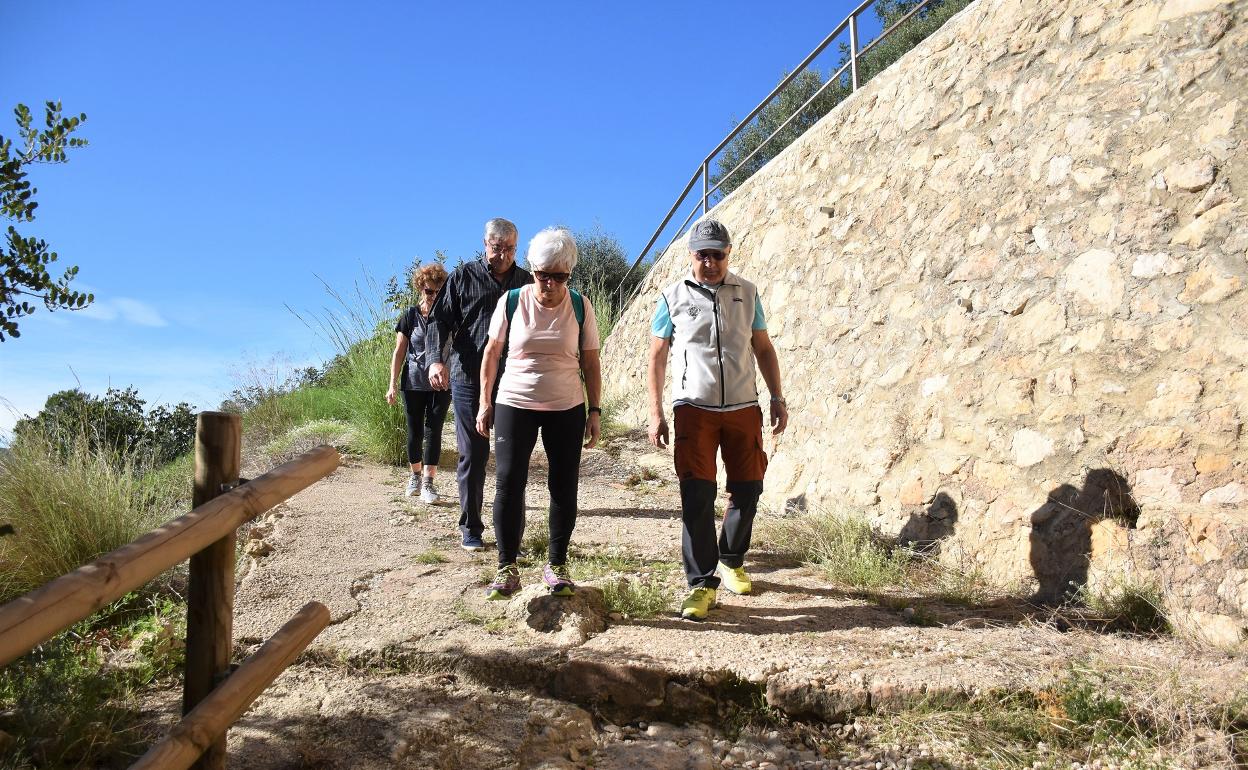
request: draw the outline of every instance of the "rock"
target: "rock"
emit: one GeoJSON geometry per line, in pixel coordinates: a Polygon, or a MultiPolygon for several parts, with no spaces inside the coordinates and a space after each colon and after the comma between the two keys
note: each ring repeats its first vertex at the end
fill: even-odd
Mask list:
{"type": "Polygon", "coordinates": [[[249,539],[243,549],[246,554],[253,557],[258,558],[266,556],[270,554],[274,551],[274,547],[267,542],[259,539],[249,539]]]}
{"type": "Polygon", "coordinates": [[[607,609],[601,589],[593,586],[578,586],[571,597],[560,597],[551,595],[542,583],[525,587],[508,602],[505,614],[509,618],[538,633],[553,636],[556,643],[562,646],[582,645],[591,635],[606,630],[607,609]]]}
{"type": "Polygon", "coordinates": [[[1131,276],[1141,278],[1150,278],[1162,275],[1175,275],[1184,269],[1183,264],[1166,253],[1159,252],[1141,255],[1136,258],[1132,267],[1131,276]]]}
{"type": "Polygon", "coordinates": [[[1165,169],[1164,176],[1169,188],[1190,192],[1202,190],[1214,181],[1215,169],[1212,157],[1205,155],[1199,158],[1178,163],[1173,163],[1165,169]]]}
{"type": "Polygon", "coordinates": [[[1212,113],[1209,119],[1197,132],[1197,138],[1203,145],[1209,145],[1214,141],[1229,134],[1234,124],[1240,101],[1236,99],[1229,102],[1216,112],[1212,113]]]}
{"type": "Polygon", "coordinates": [[[1210,11],[1222,6],[1230,4],[1231,0],[1167,0],[1160,10],[1159,21],[1166,22],[1181,18],[1188,15],[1210,11]]]}
{"type": "Polygon", "coordinates": [[[1200,503],[1208,505],[1230,505],[1248,502],[1248,486],[1237,482],[1232,482],[1223,486],[1207,491],[1200,499],[1200,503]]]}
{"type": "Polygon", "coordinates": [[[1199,611],[1190,611],[1181,619],[1181,623],[1197,636],[1210,644],[1229,649],[1236,649],[1248,639],[1248,625],[1244,618],[1236,618],[1222,614],[1199,611]]]}
{"type": "Polygon", "coordinates": [[[1115,312],[1121,304],[1125,288],[1124,282],[1116,263],[1116,256],[1111,252],[1097,249],[1085,252],[1075,259],[1063,272],[1067,290],[1083,301],[1092,311],[1106,315],[1115,312]]]}
{"type": "Polygon", "coordinates": [[[1014,464],[1020,467],[1027,467],[1037,464],[1053,454],[1054,450],[1054,442],[1045,435],[1030,429],[1023,429],[1015,432],[1011,445],[1014,458],[1014,464]]]}

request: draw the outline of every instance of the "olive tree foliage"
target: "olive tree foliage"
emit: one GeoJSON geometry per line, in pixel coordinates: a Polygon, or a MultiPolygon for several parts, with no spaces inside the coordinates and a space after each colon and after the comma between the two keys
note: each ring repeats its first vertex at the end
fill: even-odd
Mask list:
{"type": "Polygon", "coordinates": [[[196,428],[196,413],[189,403],[180,403],[171,408],[160,405],[149,410],[135,388],[109,388],[104,396],[97,397],[76,388],[51,394],[37,416],[20,419],[13,428],[14,441],[18,443],[36,436],[47,440],[65,454],[71,452],[77,442],[84,441],[92,453],[104,452],[120,456],[140,452],[152,458],[156,464],[167,463],[191,450],[196,428]]]}
{"type": "MultiPolygon", "coordinates": [[[[716,171],[712,176],[712,184],[723,183],[715,195],[721,197],[733,191],[818,121],[853,91],[848,69],[830,85],[818,69],[810,69],[798,74],[723,150],[716,161],[716,171]],[[764,141],[791,117],[791,121],[769,143],[764,141]]],[[[933,0],[857,59],[860,86],[892,64],[973,0],[933,0]]],[[[916,8],[922,0],[878,0],[872,8],[885,31],[916,8]]],[[[840,44],[840,58],[830,71],[839,71],[851,59],[848,45],[840,44]]]]}
{"type": "Polygon", "coordinates": [[[606,232],[598,225],[591,230],[573,232],[578,254],[577,263],[570,282],[570,286],[591,297],[599,314],[615,316],[623,309],[620,304],[628,299],[645,278],[649,268],[648,264],[640,264],[630,272],[629,268],[631,263],[624,248],[613,234],[606,232]]]}
{"type": "MultiPolygon", "coordinates": [[[[76,266],[68,267],[58,279],[49,272],[49,266],[59,258],[43,239],[22,236],[14,226],[8,225],[4,244],[0,248],[0,343],[8,336],[19,337],[18,319],[33,313],[37,307],[29,300],[40,300],[48,310],[82,308],[93,300],[93,295],[70,289],[70,283],[79,270],[76,266]]],[[[15,147],[12,139],[0,134],[0,208],[5,218],[19,223],[33,221],[38,204],[34,197],[37,191],[27,178],[27,167],[34,164],[68,162],[67,149],[87,146],[87,140],[72,135],[88,117],[84,114],[64,118],[60,102],[45,102],[45,127],[41,129],[33,126],[33,115],[26,105],[18,104],[14,111],[18,128],[19,147],[15,147]]]]}

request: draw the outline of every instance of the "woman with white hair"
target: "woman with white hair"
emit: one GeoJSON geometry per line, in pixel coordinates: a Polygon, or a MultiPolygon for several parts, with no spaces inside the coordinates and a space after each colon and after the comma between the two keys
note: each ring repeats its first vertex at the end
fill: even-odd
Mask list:
{"type": "Polygon", "coordinates": [[[540,430],[549,465],[549,560],[543,570],[543,581],[554,595],[571,596],[575,587],[566,567],[567,550],[576,519],[581,449],[595,446],[600,435],[600,342],[591,302],[567,286],[578,257],[573,235],[563,228],[548,228],[533,236],[526,255],[535,283],[504,294],[493,313],[481,368],[481,403],[476,422],[479,433],[487,438],[494,427],[497,485],[493,513],[499,568],[486,593],[490,599],[505,599],[521,587],[517,561],[525,525],[525,493],[531,456],[540,430]],[[503,354],[507,355],[496,397],[491,399],[503,354]]]}

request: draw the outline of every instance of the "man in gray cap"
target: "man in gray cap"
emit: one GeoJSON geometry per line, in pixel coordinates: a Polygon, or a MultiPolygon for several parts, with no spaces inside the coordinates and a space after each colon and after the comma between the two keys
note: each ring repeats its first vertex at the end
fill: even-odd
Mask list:
{"type": "Polygon", "coordinates": [[[648,376],[650,410],[649,439],[657,448],[667,447],[669,438],[662,400],[669,352],[673,358],[674,459],[681,490],[683,527],[682,556],[690,592],[680,608],[683,618],[702,619],[715,604],[719,585],[734,593],[747,594],[753,587],[743,567],[767,464],[762,442],[762,411],[758,402],[755,362],[770,392],[770,419],[773,436],[783,432],[788,422],[787,406],[782,395],[778,358],[768,334],[757,286],[728,270],[732,246],[727,228],[716,220],[702,220],[688,236],[692,272],[663,290],[653,317],[648,376]],[[721,533],[715,538],[716,454],[721,451],[726,469],[729,498],[721,533]]]}

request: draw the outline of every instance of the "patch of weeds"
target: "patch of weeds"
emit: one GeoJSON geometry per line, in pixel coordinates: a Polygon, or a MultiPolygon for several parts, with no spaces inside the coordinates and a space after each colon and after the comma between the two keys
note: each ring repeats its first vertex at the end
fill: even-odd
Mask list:
{"type": "Polygon", "coordinates": [[[658,480],[660,477],[654,470],[648,467],[643,467],[640,472],[640,479],[643,481],[651,481],[658,480]]]}
{"type": "Polygon", "coordinates": [[[88,767],[125,765],[146,750],[152,736],[143,735],[138,688],[179,674],[184,664],[185,605],[176,599],[150,592],[129,594],[96,615],[73,626],[0,671],[0,729],[12,738],[0,763],[6,767],[88,767]]]}
{"type": "Polygon", "coordinates": [[[1171,626],[1162,609],[1163,604],[1160,590],[1154,585],[1125,578],[1114,581],[1112,585],[1094,591],[1085,586],[1081,588],[1078,597],[1086,606],[1107,623],[1111,629],[1142,633],[1168,633],[1171,626]]]}
{"type": "Polygon", "coordinates": [[[666,577],[677,568],[674,562],[648,560],[628,553],[618,548],[600,548],[584,550],[574,546],[569,553],[568,566],[575,581],[589,581],[612,575],[633,575],[645,580],[653,576],[666,577]]]}
{"type": "Polygon", "coordinates": [[[445,556],[441,551],[430,549],[413,556],[413,560],[418,563],[429,565],[435,565],[449,562],[449,558],[445,556]]]}
{"type": "Polygon", "coordinates": [[[454,606],[453,611],[457,619],[464,623],[479,626],[490,633],[500,633],[505,630],[507,623],[506,618],[502,616],[492,616],[481,612],[470,606],[461,599],[454,606]]]}
{"type": "Polygon", "coordinates": [[[605,603],[609,612],[618,613],[628,618],[645,618],[663,613],[671,609],[674,596],[669,586],[662,582],[652,579],[646,580],[630,577],[606,581],[602,586],[605,603]]]}
{"type": "Polygon", "coordinates": [[[818,568],[831,580],[844,585],[861,588],[904,584],[910,560],[909,552],[895,547],[863,519],[853,515],[821,511],[772,521],[760,532],[762,542],[781,554],[818,568]]]}
{"type": "Polygon", "coordinates": [[[1102,682],[1083,670],[1073,668],[1062,680],[1038,692],[986,693],[962,702],[933,700],[908,707],[895,714],[876,714],[863,718],[879,743],[928,744],[938,756],[975,757],[977,767],[1006,768],[1053,768],[1086,765],[1108,760],[1123,768],[1160,769],[1171,765],[1162,754],[1159,736],[1102,682]]]}

